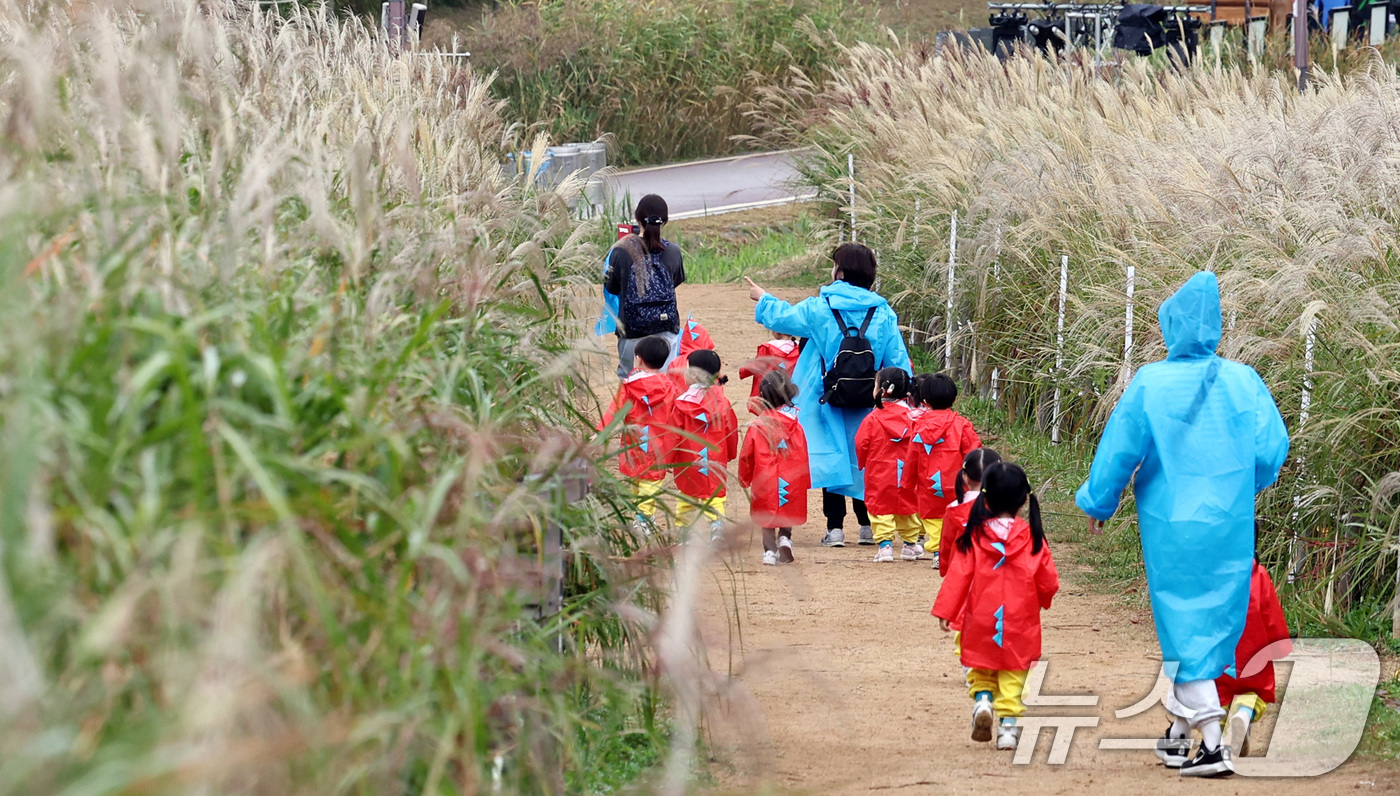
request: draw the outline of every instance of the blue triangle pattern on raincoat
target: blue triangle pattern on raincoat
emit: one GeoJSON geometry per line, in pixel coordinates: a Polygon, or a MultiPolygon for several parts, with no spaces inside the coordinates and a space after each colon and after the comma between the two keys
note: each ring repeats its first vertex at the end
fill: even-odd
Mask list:
{"type": "Polygon", "coordinates": [[[994,615],[996,618],[995,633],[993,637],[994,643],[999,647],[1003,647],[1004,629],[1004,605],[997,609],[994,615]]]}
{"type": "Polygon", "coordinates": [[[1001,553],[1002,557],[992,569],[997,569],[1004,565],[1006,561],[1006,555],[1005,544],[1001,542],[992,542],[992,547],[1001,553]]]}
{"type": "Polygon", "coordinates": [[[789,501],[789,492],[790,484],[780,477],[778,479],[778,489],[779,507],[786,506],[789,501]]]}

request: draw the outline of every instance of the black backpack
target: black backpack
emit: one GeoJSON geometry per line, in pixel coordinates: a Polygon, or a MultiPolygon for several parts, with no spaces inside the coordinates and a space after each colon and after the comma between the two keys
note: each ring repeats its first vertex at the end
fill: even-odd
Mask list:
{"type": "Polygon", "coordinates": [[[660,254],[648,251],[640,262],[633,256],[631,265],[623,277],[619,311],[619,318],[624,335],[630,339],[666,332],[675,332],[679,327],[678,309],[672,274],[664,264],[660,254]],[[633,269],[646,268],[646,291],[639,293],[633,269]]]}
{"type": "Polygon", "coordinates": [[[829,370],[822,361],[824,393],[820,401],[833,407],[858,409],[869,408],[875,406],[874,391],[876,376],[876,361],[871,344],[865,336],[876,312],[876,307],[870,307],[859,328],[847,326],[839,312],[832,307],[828,298],[827,303],[842,333],[842,342],[829,370]]]}

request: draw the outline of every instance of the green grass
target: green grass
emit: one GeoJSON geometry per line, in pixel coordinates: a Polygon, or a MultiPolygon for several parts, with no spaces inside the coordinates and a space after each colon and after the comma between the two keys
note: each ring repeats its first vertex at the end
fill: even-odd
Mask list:
{"type": "Polygon", "coordinates": [[[757,278],[768,275],[791,279],[806,277],[815,270],[818,255],[813,253],[809,242],[813,226],[810,217],[804,214],[790,222],[755,228],[742,225],[711,227],[702,231],[686,233],[685,222],[679,222],[673,239],[684,251],[687,281],[708,284],[739,282],[745,276],[757,278]]]}

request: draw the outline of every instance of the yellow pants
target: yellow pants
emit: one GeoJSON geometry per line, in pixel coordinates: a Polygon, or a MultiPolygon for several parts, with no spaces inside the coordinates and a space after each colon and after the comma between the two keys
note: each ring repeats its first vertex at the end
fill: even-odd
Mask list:
{"type": "Polygon", "coordinates": [[[662,490],[664,486],[664,480],[634,480],[633,494],[642,499],[638,504],[637,509],[640,515],[647,518],[653,517],[658,507],[656,497],[662,490]]]}
{"type": "MultiPolygon", "coordinates": [[[[954,631],[955,655],[961,665],[961,631],[954,631]]],[[[965,683],[970,687],[972,683],[972,669],[963,665],[962,667],[965,683]]]]}
{"type": "Polygon", "coordinates": [[[1247,692],[1236,695],[1229,706],[1224,721],[1237,709],[1243,707],[1253,711],[1253,717],[1250,723],[1259,721],[1263,716],[1267,708],[1267,703],[1255,693],[1247,692]]]}
{"type": "Polygon", "coordinates": [[[870,514],[869,519],[873,531],[874,539],[877,543],[892,542],[897,534],[905,544],[911,544],[916,543],[921,525],[917,515],[882,515],[870,514]]]}
{"type": "Polygon", "coordinates": [[[921,519],[923,532],[926,537],[925,547],[928,551],[933,552],[938,550],[940,545],[944,521],[941,517],[937,519],[921,519]]]}
{"type": "Polygon", "coordinates": [[[1028,675],[1028,670],[991,670],[974,668],[968,673],[969,695],[975,699],[979,692],[988,692],[992,694],[994,711],[998,718],[1023,716],[1025,712],[1025,706],[1021,698],[1028,675]]]}
{"type": "Polygon", "coordinates": [[[676,511],[676,522],[678,528],[690,528],[695,512],[701,512],[709,520],[723,519],[725,515],[725,496],[713,497],[697,506],[692,500],[699,500],[686,497],[679,498],[676,511]]]}

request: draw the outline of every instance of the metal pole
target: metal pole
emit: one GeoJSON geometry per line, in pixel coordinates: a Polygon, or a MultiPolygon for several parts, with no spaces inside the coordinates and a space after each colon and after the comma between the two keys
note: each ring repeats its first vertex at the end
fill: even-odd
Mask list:
{"type": "MultiPolygon", "coordinates": [[[[1300,435],[1306,427],[1310,417],[1313,384],[1312,377],[1315,361],[1316,330],[1317,322],[1315,318],[1309,324],[1305,340],[1304,372],[1297,431],[1300,435]]],[[[1298,552],[1301,496],[1295,492],[1293,503],[1294,508],[1291,520],[1292,532],[1290,544],[1290,563],[1287,582],[1292,583],[1296,578],[1300,562],[1298,552]]],[[[1304,473],[1306,462],[1305,457],[1300,454],[1298,461],[1299,468],[1297,489],[1301,489],[1305,477],[1304,473]]]]}
{"type": "Polygon", "coordinates": [[[945,355],[944,368],[950,375],[953,367],[953,320],[955,273],[955,265],[957,246],[957,211],[953,210],[951,218],[948,267],[947,272],[947,292],[945,322],[945,355]]]}
{"type": "MultiPolygon", "coordinates": [[[[991,376],[991,399],[994,406],[997,406],[999,401],[999,368],[994,367],[991,376]]],[[[1397,575],[1398,581],[1400,583],[1400,575],[1397,575]]]]}
{"type": "Polygon", "coordinates": [[[1064,334],[1066,307],[1069,256],[1063,255],[1061,265],[1057,330],[1057,345],[1054,377],[1056,381],[1052,406],[1052,444],[1060,444],[1060,424],[1062,389],[1060,382],[1064,356],[1064,334]]]}
{"type": "Polygon", "coordinates": [[[1298,88],[1300,92],[1306,91],[1308,86],[1310,69],[1309,59],[1310,55],[1307,24],[1307,16],[1308,0],[1294,0],[1294,21],[1293,30],[1295,42],[1295,67],[1298,71],[1298,88]]]}
{"type": "Polygon", "coordinates": [[[856,223],[856,194],[854,172],[854,154],[848,154],[849,198],[849,207],[851,242],[853,243],[857,242],[856,223]]]}
{"type": "Polygon", "coordinates": [[[1134,311],[1135,266],[1127,265],[1125,325],[1124,359],[1125,367],[1130,375],[1132,362],[1134,311]]]}

